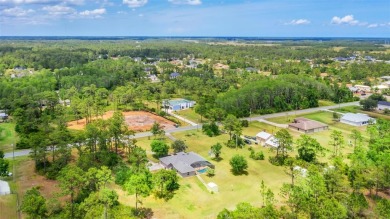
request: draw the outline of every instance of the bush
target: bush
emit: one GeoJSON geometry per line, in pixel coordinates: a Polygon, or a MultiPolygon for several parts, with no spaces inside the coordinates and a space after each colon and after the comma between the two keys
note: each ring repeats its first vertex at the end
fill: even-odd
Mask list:
{"type": "Polygon", "coordinates": [[[165,111],[161,111],[157,114],[159,114],[159,116],[164,117],[168,115],[165,111]]]}
{"type": "Polygon", "coordinates": [[[207,176],[211,177],[215,175],[215,170],[211,168],[207,168],[207,176]]]}
{"type": "Polygon", "coordinates": [[[241,120],[241,123],[242,127],[248,127],[249,125],[249,124],[248,120],[241,120]]]}
{"type": "Polygon", "coordinates": [[[202,131],[207,135],[210,137],[217,136],[221,133],[220,132],[218,125],[214,122],[210,122],[212,123],[207,123],[202,126],[202,131]]]}
{"type": "Polygon", "coordinates": [[[228,140],[228,142],[226,144],[227,147],[232,148],[236,148],[236,143],[238,148],[239,146],[241,149],[244,145],[245,147],[245,143],[243,139],[241,138],[237,138],[237,141],[234,136],[231,140],[228,140]]]}
{"type": "Polygon", "coordinates": [[[250,155],[250,159],[251,158],[255,160],[264,160],[264,155],[262,151],[260,151],[256,153],[255,152],[252,148],[250,155]]]}
{"type": "Polygon", "coordinates": [[[241,155],[234,155],[229,162],[232,168],[233,173],[238,174],[239,174],[245,171],[248,167],[248,165],[246,159],[241,155]]]}
{"type": "Polygon", "coordinates": [[[383,110],[384,114],[388,115],[389,113],[390,115],[390,109],[386,108],[383,110]]]}

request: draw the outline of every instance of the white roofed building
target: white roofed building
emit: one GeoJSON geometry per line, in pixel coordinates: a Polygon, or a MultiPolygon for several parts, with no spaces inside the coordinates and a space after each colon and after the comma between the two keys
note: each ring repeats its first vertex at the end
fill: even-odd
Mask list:
{"type": "Polygon", "coordinates": [[[346,113],[341,117],[340,122],[354,126],[362,126],[367,125],[371,123],[375,123],[375,119],[374,119],[370,117],[366,114],[358,113],[346,113]]]}
{"type": "Polygon", "coordinates": [[[256,141],[262,145],[264,146],[265,142],[272,137],[272,134],[268,133],[264,131],[259,132],[256,136],[256,141]]]}

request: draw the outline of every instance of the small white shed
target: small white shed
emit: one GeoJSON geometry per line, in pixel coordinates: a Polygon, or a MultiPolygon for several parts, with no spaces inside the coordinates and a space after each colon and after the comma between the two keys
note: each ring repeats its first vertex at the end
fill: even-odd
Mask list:
{"type": "Polygon", "coordinates": [[[0,196],[2,195],[6,195],[11,194],[11,192],[8,182],[0,180],[0,196]]]}
{"type": "Polygon", "coordinates": [[[212,192],[217,193],[219,191],[218,187],[215,183],[211,182],[207,184],[209,191],[212,192]]]}

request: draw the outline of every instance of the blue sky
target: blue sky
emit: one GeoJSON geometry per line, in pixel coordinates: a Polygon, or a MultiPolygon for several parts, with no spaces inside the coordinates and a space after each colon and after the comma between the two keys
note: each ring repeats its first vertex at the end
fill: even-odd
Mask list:
{"type": "Polygon", "coordinates": [[[390,37],[390,0],[0,0],[0,36],[7,36],[246,36],[269,37],[390,37]]]}

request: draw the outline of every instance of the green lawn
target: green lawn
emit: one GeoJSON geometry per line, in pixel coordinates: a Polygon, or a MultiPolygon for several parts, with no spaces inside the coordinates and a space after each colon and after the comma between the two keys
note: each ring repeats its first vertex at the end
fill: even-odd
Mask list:
{"type": "Polygon", "coordinates": [[[335,105],[335,103],[331,101],[327,100],[319,100],[318,102],[320,107],[323,106],[330,106],[335,105]]]}
{"type": "MultiPolygon", "coordinates": [[[[175,112],[175,114],[179,115],[193,122],[197,123],[201,123],[201,116],[195,112],[196,111],[192,108],[189,109],[181,110],[175,112]]],[[[202,118],[202,123],[205,122],[207,122],[207,119],[203,117],[202,118]]]]}
{"type": "MultiPolygon", "coordinates": [[[[189,147],[188,151],[193,151],[198,153],[216,166],[216,175],[211,178],[203,174],[202,177],[206,182],[215,182],[219,187],[219,193],[213,194],[209,193],[196,177],[183,178],[179,180],[181,186],[174,198],[166,202],[157,200],[153,197],[146,198],[143,202],[145,207],[149,207],[153,209],[156,218],[215,218],[220,211],[225,208],[233,209],[238,202],[249,202],[257,206],[261,206],[261,200],[259,191],[259,187],[262,179],[274,192],[276,199],[280,201],[279,190],[284,182],[289,182],[289,178],[284,172],[284,168],[271,165],[268,161],[268,156],[275,154],[267,148],[256,145],[252,145],[256,151],[263,151],[267,158],[262,161],[255,161],[249,158],[249,153],[247,146],[242,149],[233,149],[223,146],[221,157],[223,159],[217,162],[211,159],[209,155],[210,146],[219,142],[223,144],[227,141],[229,137],[226,133],[216,137],[209,137],[205,135],[200,131],[193,130],[185,132],[175,133],[171,134],[176,138],[184,140],[189,147]],[[231,168],[229,162],[230,158],[236,154],[244,155],[247,159],[249,167],[247,171],[247,175],[234,176],[231,172],[231,168]]],[[[250,127],[244,130],[244,134],[256,134],[258,129],[271,128],[267,125],[263,126],[258,122],[253,122],[250,127]]],[[[151,140],[145,138],[139,140],[138,145],[149,150],[151,140]]],[[[120,198],[127,201],[130,206],[134,205],[132,199],[120,198]]]]}
{"type": "Polygon", "coordinates": [[[4,130],[0,133],[1,137],[0,144],[0,150],[2,150],[5,152],[13,151],[12,150],[12,144],[13,144],[18,141],[17,140],[15,129],[15,124],[13,123],[0,123],[0,127],[4,130]]]}
{"type": "Polygon", "coordinates": [[[14,159],[16,160],[9,159],[10,163],[9,171],[14,173],[14,177],[0,177],[1,180],[8,181],[11,188],[11,192],[12,194],[4,196],[0,196],[0,218],[17,218],[17,197],[16,193],[21,193],[18,190],[17,182],[18,182],[23,179],[23,178],[22,174],[17,172],[15,174],[14,170],[19,166],[21,162],[25,161],[32,158],[30,158],[26,156],[24,157],[18,157],[14,159]],[[13,180],[15,176],[15,183],[13,180]],[[15,169],[12,167],[15,165],[15,169]]]}

